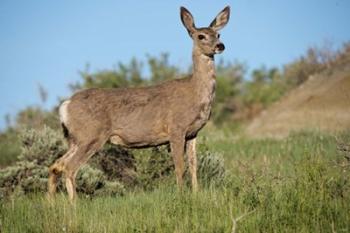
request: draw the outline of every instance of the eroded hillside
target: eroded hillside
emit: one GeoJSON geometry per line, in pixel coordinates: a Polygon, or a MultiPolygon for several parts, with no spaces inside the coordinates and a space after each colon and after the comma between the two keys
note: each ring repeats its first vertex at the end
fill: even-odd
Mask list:
{"type": "Polygon", "coordinates": [[[310,129],[315,130],[323,130],[332,132],[350,129],[350,64],[341,64],[341,66],[334,67],[311,77],[304,84],[289,92],[286,96],[256,117],[248,126],[246,130],[246,135],[254,137],[274,137],[279,138],[287,136],[290,132],[310,129]]]}

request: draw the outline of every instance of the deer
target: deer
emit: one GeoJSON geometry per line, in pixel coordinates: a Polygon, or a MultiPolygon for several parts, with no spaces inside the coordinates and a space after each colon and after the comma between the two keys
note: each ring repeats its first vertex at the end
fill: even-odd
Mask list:
{"type": "Polygon", "coordinates": [[[192,59],[193,63],[192,74],[182,78],[165,81],[153,86],[121,88],[92,88],[79,91],[59,105],[59,117],[68,146],[67,152],[49,167],[48,196],[53,197],[56,192],[58,179],[63,174],[69,199],[73,201],[77,197],[75,179],[79,168],[89,160],[107,142],[127,148],[139,148],[154,147],[166,144],[170,146],[171,155],[174,162],[177,187],[182,191],[185,166],[184,156],[186,152],[191,179],[192,190],[196,193],[198,189],[197,172],[196,137],[198,133],[205,125],[210,117],[212,104],[215,96],[216,82],[214,55],[222,53],[226,46],[221,42],[219,32],[228,22],[230,14],[230,7],[226,6],[214,19],[208,27],[196,28],[192,14],[184,7],[180,7],[180,18],[190,37],[193,41],[192,59]]]}

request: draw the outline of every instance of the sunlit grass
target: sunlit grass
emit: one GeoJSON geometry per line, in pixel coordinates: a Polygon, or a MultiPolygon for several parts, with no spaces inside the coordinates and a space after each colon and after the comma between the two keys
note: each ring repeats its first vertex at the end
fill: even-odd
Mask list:
{"type": "Polygon", "coordinates": [[[228,171],[224,184],[203,188],[195,195],[189,189],[179,192],[174,184],[164,184],[155,190],[146,192],[142,191],[130,192],[120,197],[80,197],[74,206],[69,203],[65,195],[59,194],[53,203],[48,202],[44,194],[22,197],[15,197],[0,201],[1,232],[232,232],[233,220],[246,213],[250,213],[237,222],[237,232],[350,232],[350,168],[343,154],[337,150],[337,143],[350,141],[350,134],[332,135],[317,133],[303,133],[295,134],[284,140],[251,140],[227,135],[218,137],[205,133],[200,140],[211,150],[224,154],[228,171]]]}

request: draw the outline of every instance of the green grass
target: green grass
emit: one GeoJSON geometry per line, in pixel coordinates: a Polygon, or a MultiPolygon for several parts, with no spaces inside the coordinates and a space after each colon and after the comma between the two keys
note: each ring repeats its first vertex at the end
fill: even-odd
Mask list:
{"type": "Polygon", "coordinates": [[[200,150],[205,147],[223,154],[228,172],[224,184],[203,188],[197,194],[193,194],[187,189],[179,193],[175,186],[164,184],[152,191],[127,193],[121,197],[98,197],[94,198],[80,197],[75,206],[71,206],[64,195],[58,195],[54,203],[49,203],[43,194],[23,197],[16,197],[0,201],[0,232],[129,232],[231,232],[233,223],[232,219],[250,213],[237,222],[237,232],[350,232],[350,170],[349,163],[341,152],[337,151],[337,143],[350,143],[350,132],[335,136],[319,133],[300,133],[283,140],[252,140],[234,137],[225,133],[207,131],[200,139],[200,150]]]}
{"type": "Polygon", "coordinates": [[[11,164],[18,159],[17,158],[17,157],[20,152],[20,141],[17,136],[16,132],[12,130],[7,130],[9,131],[5,134],[0,133],[0,168],[11,164]]]}

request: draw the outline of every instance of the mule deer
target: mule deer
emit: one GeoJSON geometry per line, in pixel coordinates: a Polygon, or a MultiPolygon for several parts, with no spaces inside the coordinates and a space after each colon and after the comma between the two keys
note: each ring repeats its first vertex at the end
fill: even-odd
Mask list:
{"type": "Polygon", "coordinates": [[[219,39],[220,35],[218,31],[226,25],[229,19],[230,9],[227,5],[212,22],[209,27],[199,28],[195,26],[193,16],[184,6],[180,8],[181,20],[193,41],[193,74],[185,78],[168,81],[154,86],[138,88],[107,89],[97,88],[83,90],[75,94],[69,99],[63,102],[59,109],[60,120],[70,147],[66,154],[57,160],[49,169],[49,179],[48,188],[50,197],[56,192],[56,188],[58,176],[63,173],[66,180],[66,186],[69,197],[72,201],[76,197],[75,184],[75,179],[78,169],[97,151],[108,141],[130,148],[139,148],[162,145],[170,143],[170,147],[175,166],[176,179],[179,187],[183,187],[184,161],[184,152],[187,152],[193,190],[196,191],[198,186],[196,172],[197,167],[196,150],[196,137],[198,132],[206,123],[209,119],[216,86],[214,64],[214,54],[221,53],[225,48],[219,39]]]}

